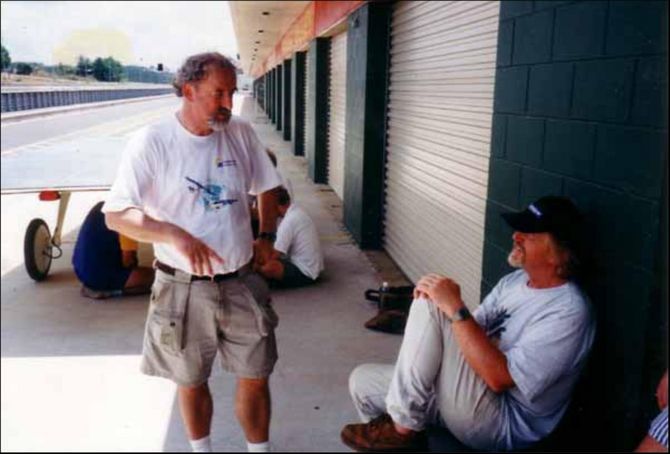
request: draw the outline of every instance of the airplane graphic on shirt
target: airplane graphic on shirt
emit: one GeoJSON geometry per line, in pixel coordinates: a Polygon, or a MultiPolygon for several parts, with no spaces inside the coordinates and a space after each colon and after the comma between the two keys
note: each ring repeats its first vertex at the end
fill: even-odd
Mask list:
{"type": "Polygon", "coordinates": [[[188,188],[189,192],[198,193],[201,201],[207,211],[213,210],[217,210],[224,206],[233,204],[239,200],[235,199],[221,199],[221,194],[225,188],[224,186],[212,184],[203,184],[187,176],[185,178],[189,183],[188,188]]]}

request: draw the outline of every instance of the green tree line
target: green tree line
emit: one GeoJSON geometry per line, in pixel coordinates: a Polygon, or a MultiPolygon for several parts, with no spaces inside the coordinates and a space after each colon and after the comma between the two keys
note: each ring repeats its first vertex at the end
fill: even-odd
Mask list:
{"type": "Polygon", "coordinates": [[[112,82],[128,81],[150,83],[170,83],[174,74],[167,72],[162,72],[162,65],[158,64],[159,71],[152,68],[131,65],[125,66],[111,56],[106,58],[97,57],[93,60],[80,55],[75,66],[60,63],[54,66],[46,66],[40,63],[26,62],[12,62],[9,52],[2,44],[1,54],[2,58],[2,71],[9,71],[23,75],[27,75],[37,72],[45,72],[64,77],[92,77],[99,81],[112,82]]]}
{"type": "Polygon", "coordinates": [[[11,63],[11,59],[8,50],[3,46],[5,45],[0,44],[1,48],[1,70],[4,71],[9,68],[9,67],[11,63]]]}

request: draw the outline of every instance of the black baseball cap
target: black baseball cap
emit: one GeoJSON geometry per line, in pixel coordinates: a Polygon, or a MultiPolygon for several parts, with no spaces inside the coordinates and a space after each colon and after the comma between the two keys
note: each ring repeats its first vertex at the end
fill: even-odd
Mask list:
{"type": "Polygon", "coordinates": [[[503,213],[502,216],[509,225],[516,231],[527,233],[550,233],[562,246],[567,247],[576,252],[581,248],[583,239],[583,216],[570,199],[557,196],[545,196],[530,204],[525,210],[518,212],[503,213]]]}

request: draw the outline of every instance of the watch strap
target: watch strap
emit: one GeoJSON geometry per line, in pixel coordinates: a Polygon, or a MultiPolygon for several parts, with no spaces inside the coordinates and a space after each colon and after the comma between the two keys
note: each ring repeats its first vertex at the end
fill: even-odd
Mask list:
{"type": "Polygon", "coordinates": [[[466,306],[463,306],[456,312],[450,320],[452,322],[462,321],[470,319],[472,317],[470,312],[466,306]]]}
{"type": "Polygon", "coordinates": [[[258,238],[261,239],[266,239],[272,242],[274,242],[276,239],[276,233],[274,232],[261,232],[258,234],[258,238]]]}

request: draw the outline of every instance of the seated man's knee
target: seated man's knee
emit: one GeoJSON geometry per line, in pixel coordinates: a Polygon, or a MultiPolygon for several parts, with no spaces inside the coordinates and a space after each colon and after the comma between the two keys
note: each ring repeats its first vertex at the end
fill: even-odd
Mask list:
{"type": "Polygon", "coordinates": [[[350,374],[349,379],[349,391],[352,396],[357,396],[363,394],[365,394],[364,390],[369,387],[368,382],[369,384],[373,365],[371,364],[361,364],[354,369],[350,374]]]}

